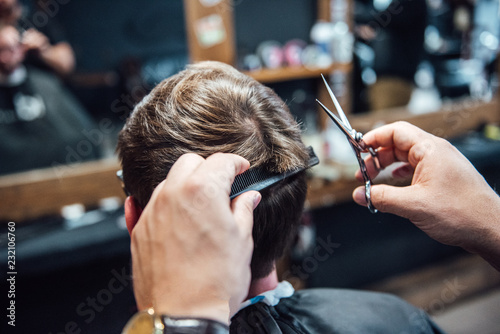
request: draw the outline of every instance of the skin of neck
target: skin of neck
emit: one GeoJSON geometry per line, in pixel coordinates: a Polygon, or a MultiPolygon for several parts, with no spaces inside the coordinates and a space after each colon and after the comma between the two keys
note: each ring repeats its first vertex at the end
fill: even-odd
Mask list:
{"type": "Polygon", "coordinates": [[[248,294],[247,299],[253,298],[254,297],[267,291],[275,289],[279,283],[276,268],[276,266],[273,266],[273,269],[270,274],[265,277],[259,279],[253,280],[250,285],[248,294]]]}

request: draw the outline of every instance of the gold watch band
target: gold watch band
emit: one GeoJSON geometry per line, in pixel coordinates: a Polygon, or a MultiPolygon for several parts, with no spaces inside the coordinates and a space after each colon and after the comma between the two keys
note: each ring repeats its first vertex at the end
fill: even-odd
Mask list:
{"type": "Polygon", "coordinates": [[[160,334],[169,333],[174,334],[178,333],[189,334],[228,334],[229,330],[228,326],[219,322],[210,319],[196,318],[170,317],[166,315],[157,315],[152,307],[144,311],[139,312],[132,317],[127,323],[122,333],[123,334],[160,334]]]}
{"type": "Polygon", "coordinates": [[[161,316],[156,315],[153,308],[150,308],[146,310],[136,313],[127,323],[122,332],[122,334],[164,334],[164,325],[161,316]]]}

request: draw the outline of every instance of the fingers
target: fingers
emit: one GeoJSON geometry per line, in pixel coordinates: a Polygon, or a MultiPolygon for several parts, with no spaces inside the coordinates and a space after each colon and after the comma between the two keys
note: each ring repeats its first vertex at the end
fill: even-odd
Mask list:
{"type": "Polygon", "coordinates": [[[237,197],[233,200],[231,204],[233,215],[236,221],[244,231],[248,232],[251,236],[253,225],[253,212],[260,202],[262,197],[260,193],[255,191],[250,191],[242,194],[237,197]]]}
{"type": "Polygon", "coordinates": [[[169,171],[167,179],[169,186],[184,183],[187,178],[199,178],[205,181],[218,181],[218,186],[226,190],[229,195],[231,186],[234,180],[235,176],[242,173],[248,169],[250,165],[247,160],[237,155],[233,154],[217,153],[205,159],[197,154],[192,153],[188,153],[181,156],[174,164],[169,171]]]}
{"type": "MultiPolygon", "coordinates": [[[[380,211],[395,214],[407,218],[412,217],[418,210],[413,199],[412,193],[416,191],[413,186],[410,191],[410,187],[397,187],[385,185],[373,185],[371,188],[371,200],[374,207],[380,211]]],[[[356,203],[363,206],[367,205],[365,197],[365,187],[357,187],[353,193],[353,198],[356,203]]]]}
{"type": "Polygon", "coordinates": [[[169,178],[170,184],[179,183],[183,183],[188,177],[194,173],[194,172],[205,160],[204,158],[196,154],[192,153],[188,153],[181,156],[174,164],[171,168],[168,174],[169,178]]]}
{"type": "Polygon", "coordinates": [[[217,153],[207,158],[203,164],[200,164],[196,170],[196,174],[203,179],[206,184],[214,185],[218,188],[226,192],[229,197],[232,184],[236,175],[240,174],[247,170],[250,166],[250,164],[246,159],[234,154],[217,153]]]}
{"type": "MultiPolygon", "coordinates": [[[[230,213],[229,200],[229,196],[235,176],[243,172],[248,169],[250,164],[246,159],[234,154],[217,153],[205,159],[197,154],[189,153],[181,156],[174,164],[170,170],[167,177],[154,191],[151,198],[157,200],[149,202],[157,203],[157,212],[162,212],[166,206],[164,205],[172,196],[178,199],[182,199],[193,202],[192,208],[198,208],[198,214],[204,214],[202,211],[209,207],[214,208],[213,213],[217,207],[222,212],[230,213]]],[[[197,211],[192,209],[189,214],[194,215],[197,211]]]]}
{"type": "Polygon", "coordinates": [[[240,195],[233,200],[231,204],[231,208],[233,215],[233,220],[236,226],[239,230],[240,242],[240,246],[244,246],[244,248],[240,248],[239,261],[242,263],[246,263],[247,267],[243,267],[246,273],[238,283],[248,287],[239,294],[232,296],[230,302],[230,310],[232,311],[232,315],[237,312],[241,303],[247,294],[251,276],[250,273],[250,265],[252,257],[253,245],[253,239],[252,235],[253,225],[253,210],[257,207],[261,200],[261,196],[259,192],[253,191],[249,191],[240,195]]]}
{"type": "Polygon", "coordinates": [[[49,43],[48,39],[45,35],[34,29],[29,29],[23,34],[22,39],[22,43],[27,46],[31,48],[42,48],[47,47],[49,43]]]}
{"type": "MultiPolygon", "coordinates": [[[[179,186],[183,184],[192,174],[196,169],[205,159],[198,155],[193,153],[189,153],[181,156],[174,164],[171,168],[167,176],[167,171],[165,171],[166,179],[164,180],[156,187],[151,196],[150,202],[156,202],[152,200],[154,199],[166,199],[168,192],[165,191],[166,188],[174,189],[179,186]]],[[[164,206],[161,203],[159,207],[164,206]]],[[[158,201],[162,203],[162,200],[158,201]]]]}
{"type": "Polygon", "coordinates": [[[384,147],[394,147],[402,151],[409,151],[412,146],[420,141],[424,138],[432,135],[407,122],[396,122],[375,129],[367,133],[363,137],[363,139],[366,144],[375,148],[384,147]]]}
{"type": "MultiPolygon", "coordinates": [[[[365,159],[365,163],[367,170],[369,176],[373,179],[385,168],[396,162],[408,162],[408,152],[393,148],[384,147],[379,149],[377,153],[378,158],[382,170],[379,170],[377,169],[372,156],[370,155],[365,159]]],[[[360,181],[363,181],[363,177],[359,169],[354,176],[360,181]]]]}
{"type": "MultiPolygon", "coordinates": [[[[406,122],[397,122],[372,130],[363,136],[363,140],[367,145],[377,149],[377,153],[381,168],[383,169],[389,166],[395,162],[410,162],[414,168],[421,158],[418,148],[424,146],[422,143],[429,142],[434,136],[406,122]]],[[[376,169],[373,162],[373,158],[370,156],[365,159],[365,162],[368,173],[371,178],[375,178],[380,171],[376,169]]],[[[361,172],[358,170],[354,177],[361,181],[363,180],[361,172]]]]}

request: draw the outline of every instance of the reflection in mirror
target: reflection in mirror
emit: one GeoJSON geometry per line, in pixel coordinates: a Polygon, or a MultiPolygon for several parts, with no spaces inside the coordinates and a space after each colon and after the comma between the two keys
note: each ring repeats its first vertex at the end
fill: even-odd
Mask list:
{"type": "Polygon", "coordinates": [[[151,1],[149,6],[133,1],[112,1],[0,0],[0,127],[0,175],[9,174],[48,167],[58,178],[73,166],[91,160],[113,157],[117,134],[134,105],[160,81],[181,69],[187,62],[187,48],[182,0],[165,1],[161,0],[151,1]]]}
{"type": "Polygon", "coordinates": [[[85,132],[96,127],[93,119],[78,100],[70,92],[61,80],[73,71],[75,61],[73,50],[63,35],[63,29],[57,27],[55,18],[48,20],[48,13],[42,13],[48,9],[46,1],[38,1],[36,6],[25,6],[16,0],[0,1],[0,135],[3,139],[0,144],[0,174],[4,174],[88,160],[100,157],[100,151],[85,139],[85,132]],[[43,23],[40,19],[41,14],[45,14],[43,23]]]}
{"type": "Polygon", "coordinates": [[[16,25],[6,23],[0,27],[0,135],[2,139],[0,146],[1,161],[0,166],[0,174],[4,174],[36,168],[48,167],[66,162],[71,158],[81,161],[99,157],[99,153],[89,144],[84,140],[86,131],[95,127],[91,118],[81,105],[61,83],[53,72],[46,70],[42,70],[30,64],[28,55],[36,55],[39,63],[51,62],[50,57],[45,59],[44,52],[49,51],[55,46],[49,45],[45,35],[38,31],[28,30],[21,34],[16,25]]]}

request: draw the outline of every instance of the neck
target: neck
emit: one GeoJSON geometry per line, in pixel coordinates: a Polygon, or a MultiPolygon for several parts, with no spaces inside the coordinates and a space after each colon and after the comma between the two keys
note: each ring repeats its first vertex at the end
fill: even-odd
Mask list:
{"type": "Polygon", "coordinates": [[[254,297],[267,291],[275,289],[278,285],[278,279],[277,275],[276,268],[273,268],[272,272],[268,275],[266,277],[254,280],[251,282],[247,299],[253,298],[254,297]]]}

